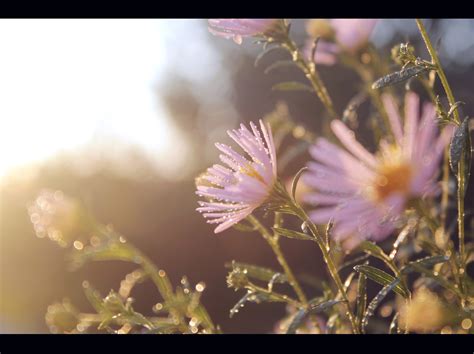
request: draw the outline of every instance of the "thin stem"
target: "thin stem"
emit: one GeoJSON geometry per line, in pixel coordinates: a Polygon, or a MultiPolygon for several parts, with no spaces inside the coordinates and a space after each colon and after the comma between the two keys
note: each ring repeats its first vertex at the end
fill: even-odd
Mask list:
{"type": "Polygon", "coordinates": [[[287,49],[292,56],[293,60],[302,70],[318,97],[321,101],[332,118],[335,119],[339,117],[336,112],[331,98],[325,85],[318,72],[314,63],[308,63],[304,58],[301,52],[297,46],[291,38],[288,36],[284,40],[282,44],[283,48],[287,49]]]}
{"type": "MultiPolygon", "coordinates": [[[[464,197],[465,162],[464,157],[459,160],[457,180],[458,187],[457,194],[458,218],[459,253],[460,259],[461,292],[465,294],[464,278],[466,257],[465,250],[465,239],[464,216],[464,197]]],[[[442,67],[438,56],[423,24],[420,19],[415,19],[422,37],[426,45],[428,51],[431,57],[432,63],[436,68],[436,72],[446,93],[450,106],[453,107],[456,102],[444,71],[442,67]]],[[[454,109],[453,115],[455,123],[458,125],[461,123],[458,110],[454,109]]],[[[463,152],[461,152],[461,153],[463,157],[463,152]]]]}
{"type": "Polygon", "coordinates": [[[327,246],[323,237],[316,226],[311,220],[302,207],[296,203],[293,203],[293,207],[295,208],[295,213],[301,220],[307,224],[311,232],[315,238],[315,241],[318,245],[321,250],[325,262],[328,268],[328,270],[340,293],[343,299],[346,306],[347,314],[351,323],[353,332],[355,334],[360,334],[359,328],[356,321],[356,318],[350,306],[350,303],[342,281],[340,277],[331,255],[328,246],[327,246]]]}
{"type": "Polygon", "coordinates": [[[288,264],[279,246],[278,237],[274,237],[262,223],[254,216],[250,215],[248,219],[251,223],[267,242],[270,246],[275,254],[278,261],[285,273],[291,286],[292,286],[300,301],[306,306],[307,304],[307,299],[301,287],[288,264]]]}

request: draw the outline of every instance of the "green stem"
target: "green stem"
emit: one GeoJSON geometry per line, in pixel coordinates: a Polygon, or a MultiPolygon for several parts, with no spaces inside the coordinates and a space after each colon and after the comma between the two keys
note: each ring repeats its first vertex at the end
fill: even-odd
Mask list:
{"type": "Polygon", "coordinates": [[[321,101],[332,118],[335,119],[339,117],[336,112],[331,98],[325,85],[318,72],[314,63],[308,63],[304,58],[301,52],[291,38],[289,36],[283,41],[282,46],[287,49],[292,56],[293,60],[302,70],[318,97],[321,101]]]}
{"type": "Polygon", "coordinates": [[[329,273],[335,283],[337,288],[343,299],[346,306],[347,314],[351,323],[353,332],[355,334],[360,334],[359,327],[357,324],[356,318],[350,306],[350,303],[342,281],[340,277],[329,250],[328,246],[325,241],[323,237],[316,226],[311,220],[302,207],[296,203],[293,203],[295,213],[303,222],[307,224],[317,243],[323,255],[323,258],[328,268],[329,273]]]}
{"type": "MultiPolygon", "coordinates": [[[[465,249],[465,238],[464,215],[464,197],[465,161],[462,157],[459,162],[457,180],[458,187],[457,194],[458,218],[459,253],[460,261],[460,275],[461,280],[460,285],[462,294],[465,294],[464,280],[466,256],[465,249]]],[[[433,46],[425,28],[421,20],[420,19],[416,19],[417,24],[422,37],[426,45],[428,51],[431,57],[432,63],[436,68],[436,72],[446,93],[450,106],[453,107],[456,102],[444,71],[442,67],[438,56],[433,46]]],[[[457,125],[461,123],[458,110],[456,108],[453,113],[454,120],[457,125]]],[[[463,151],[460,155],[464,156],[463,151]]]]}
{"type": "Polygon", "coordinates": [[[274,237],[262,223],[255,217],[255,216],[251,215],[247,217],[250,222],[268,243],[272,249],[279,263],[283,269],[287,277],[290,284],[293,288],[299,299],[305,307],[307,304],[307,299],[301,287],[288,264],[280,248],[278,240],[278,236],[274,237]]]}

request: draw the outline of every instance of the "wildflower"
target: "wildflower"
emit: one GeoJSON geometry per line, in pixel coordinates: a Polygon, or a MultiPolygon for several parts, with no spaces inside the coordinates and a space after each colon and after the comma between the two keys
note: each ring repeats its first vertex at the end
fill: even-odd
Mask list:
{"type": "Polygon", "coordinates": [[[332,65],[336,63],[338,54],[342,51],[353,54],[366,45],[373,30],[377,22],[377,19],[330,19],[328,20],[314,19],[309,21],[306,26],[307,33],[313,38],[307,40],[306,44],[303,50],[306,56],[310,59],[312,46],[315,38],[320,37],[314,59],[317,64],[332,65]]]}
{"type": "Polygon", "coordinates": [[[227,39],[232,38],[237,44],[241,44],[244,37],[249,37],[261,35],[272,32],[279,20],[277,19],[208,19],[208,29],[213,34],[227,39]]]}
{"type": "Polygon", "coordinates": [[[335,224],[332,234],[338,241],[346,241],[349,248],[353,247],[363,239],[382,240],[390,235],[406,206],[413,199],[434,195],[439,189],[435,181],[441,156],[444,148],[449,141],[453,131],[452,127],[446,127],[440,135],[436,135],[435,109],[432,104],[425,103],[421,120],[419,118],[419,97],[413,93],[408,93],[405,98],[405,123],[402,131],[401,121],[393,99],[388,95],[383,96],[384,105],[388,114],[395,141],[391,144],[382,139],[377,155],[371,154],[355,139],[354,134],[339,120],[331,121],[331,129],[347,150],[342,149],[323,138],[319,139],[310,149],[310,153],[315,160],[308,165],[309,171],[304,177],[305,183],[318,190],[306,196],[306,202],[319,207],[309,214],[315,223],[323,224],[333,220],[335,224]]]}
{"type": "Polygon", "coordinates": [[[276,153],[270,126],[260,121],[260,127],[263,137],[255,124],[250,122],[251,131],[242,124],[238,130],[228,131],[228,135],[248,154],[250,160],[235,151],[229,146],[217,142],[216,146],[222,153],[219,158],[227,167],[217,164],[210,167],[205,175],[201,176],[197,184],[197,195],[210,199],[207,201],[199,201],[200,207],[196,209],[212,224],[219,224],[215,230],[215,234],[223,231],[247,217],[270,196],[276,181],[276,153]]]}
{"type": "Polygon", "coordinates": [[[400,317],[400,324],[402,328],[406,326],[409,331],[425,333],[431,333],[436,330],[439,329],[449,322],[450,322],[451,318],[448,308],[443,304],[437,295],[424,287],[417,290],[414,295],[412,300],[407,303],[404,302],[401,306],[400,317]]]}

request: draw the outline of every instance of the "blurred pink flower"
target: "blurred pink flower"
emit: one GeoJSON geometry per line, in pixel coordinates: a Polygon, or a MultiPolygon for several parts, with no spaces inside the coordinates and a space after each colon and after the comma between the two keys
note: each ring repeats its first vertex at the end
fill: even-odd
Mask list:
{"type": "Polygon", "coordinates": [[[251,121],[250,126],[252,131],[242,124],[238,130],[228,131],[228,135],[247,153],[251,160],[234,151],[231,147],[217,142],[216,146],[222,153],[220,157],[221,161],[229,167],[214,165],[208,169],[206,173],[197,184],[197,194],[202,197],[209,198],[209,201],[199,201],[200,207],[196,209],[202,213],[204,217],[210,219],[206,222],[213,224],[219,224],[215,230],[215,234],[223,231],[247,217],[269,197],[276,180],[276,153],[270,126],[260,121],[260,126],[263,137],[255,124],[251,121]]]}
{"type": "Polygon", "coordinates": [[[453,133],[452,126],[446,127],[438,137],[437,132],[435,108],[429,102],[424,105],[421,120],[419,116],[419,97],[413,93],[407,93],[405,100],[405,119],[403,129],[397,107],[390,95],[384,95],[383,100],[395,139],[395,144],[390,144],[383,139],[380,144],[379,152],[375,155],[367,151],[354,137],[354,133],[338,120],[331,121],[331,129],[347,150],[338,147],[322,137],[310,149],[310,153],[316,161],[308,163],[309,171],[304,177],[305,182],[316,190],[306,196],[305,201],[318,207],[309,215],[316,224],[323,224],[333,220],[335,224],[333,234],[336,240],[343,242],[345,247],[351,248],[357,245],[362,239],[382,240],[389,236],[396,227],[396,223],[410,199],[431,196],[439,190],[436,181],[439,162],[445,147],[453,133]]]}
{"type": "MultiPolygon", "coordinates": [[[[367,43],[372,32],[378,20],[376,19],[329,19],[328,21],[334,33],[334,42],[330,42],[321,38],[318,44],[314,59],[317,64],[328,65],[332,65],[336,63],[338,54],[342,51],[353,53],[362,47],[367,43]]],[[[311,51],[314,39],[308,39],[303,49],[304,53],[307,58],[311,58],[311,51]]]]}
{"type": "Polygon", "coordinates": [[[276,23],[277,19],[208,19],[208,29],[213,34],[227,39],[232,38],[237,44],[241,44],[243,37],[253,36],[265,33],[268,30],[276,23]]]}

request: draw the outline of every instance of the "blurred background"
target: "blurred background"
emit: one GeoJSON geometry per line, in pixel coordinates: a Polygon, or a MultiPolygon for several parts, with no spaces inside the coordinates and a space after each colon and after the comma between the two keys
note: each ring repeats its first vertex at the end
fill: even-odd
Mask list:
{"type": "MultiPolygon", "coordinates": [[[[285,99],[292,118],[318,134],[322,105],[311,94],[299,92],[287,93],[270,91],[273,84],[290,79],[302,79],[301,73],[293,69],[281,69],[265,76],[262,67],[254,67],[254,60],[261,48],[248,39],[241,45],[210,35],[204,19],[160,20],[0,20],[0,333],[47,333],[44,317],[48,305],[67,296],[83,311],[90,310],[81,288],[82,280],[88,280],[105,294],[111,289],[117,289],[123,276],[134,269],[132,265],[116,262],[93,263],[73,273],[66,271],[65,250],[53,243],[36,237],[26,207],[43,188],[59,190],[82,201],[99,221],[112,225],[168,273],[175,285],[184,274],[194,283],[204,281],[207,285],[203,300],[213,319],[226,332],[258,333],[271,331],[275,322],[285,314],[284,306],[272,304],[250,305],[230,320],[228,311],[242,295],[226,287],[224,262],[236,260],[278,268],[270,249],[256,234],[240,233],[232,229],[217,236],[196,211],[197,199],[193,178],[217,159],[216,141],[229,142],[225,131],[241,122],[258,119],[274,110],[277,103],[285,99]]],[[[464,115],[473,115],[474,20],[428,20],[427,26],[433,39],[438,42],[440,56],[457,99],[465,102],[464,115]]],[[[387,57],[393,44],[409,41],[426,58],[414,20],[389,19],[378,22],[371,41],[387,57]]],[[[356,75],[337,65],[319,69],[340,112],[357,92],[358,80],[356,75]]],[[[283,240],[283,247],[296,273],[323,274],[318,250],[299,243],[283,240]]],[[[152,305],[160,300],[151,284],[145,283],[134,289],[137,310],[150,315],[152,305]]],[[[297,43],[305,42],[304,20],[295,20],[292,29],[297,43]]],[[[266,65],[285,54],[274,52],[264,59],[266,65]]],[[[466,206],[472,209],[472,197],[466,206]]]]}

